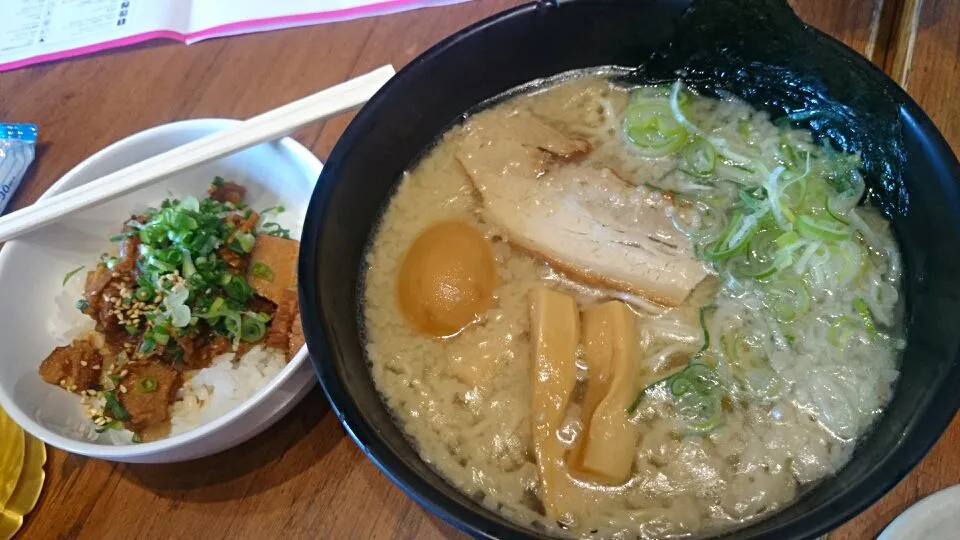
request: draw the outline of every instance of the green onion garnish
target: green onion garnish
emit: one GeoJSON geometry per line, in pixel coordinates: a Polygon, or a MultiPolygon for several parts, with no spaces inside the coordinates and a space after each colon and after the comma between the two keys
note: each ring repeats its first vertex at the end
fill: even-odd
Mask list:
{"type": "Polygon", "coordinates": [[[240,338],[244,341],[251,343],[256,342],[263,338],[266,333],[266,327],[264,323],[257,314],[248,313],[243,315],[240,330],[240,338]]]}
{"type": "Polygon", "coordinates": [[[138,380],[137,385],[137,390],[141,393],[151,393],[156,391],[158,387],[158,382],[156,378],[152,376],[148,376],[142,378],[138,380]]]}
{"type": "Polygon", "coordinates": [[[865,300],[861,297],[856,297],[854,301],[854,306],[857,312],[860,316],[863,322],[864,327],[869,335],[872,337],[876,337],[878,333],[876,329],[874,321],[869,308],[865,300]]]}
{"type": "Polygon", "coordinates": [[[66,273],[64,277],[62,282],[62,286],[65,286],[70,279],[75,275],[85,268],[85,266],[80,266],[66,273]]]}
{"type": "Polygon", "coordinates": [[[851,234],[850,228],[838,221],[829,221],[825,219],[819,219],[806,215],[802,215],[797,218],[796,222],[797,230],[802,237],[813,240],[840,241],[849,238],[851,234]]]}
{"type": "Polygon", "coordinates": [[[263,279],[272,280],[274,275],[271,268],[266,264],[262,262],[258,261],[252,265],[251,271],[254,276],[263,279]]]}
{"type": "Polygon", "coordinates": [[[126,421],[130,419],[130,416],[128,412],[118,400],[114,391],[109,391],[104,393],[105,400],[105,408],[109,413],[111,418],[120,421],[126,421]]]}

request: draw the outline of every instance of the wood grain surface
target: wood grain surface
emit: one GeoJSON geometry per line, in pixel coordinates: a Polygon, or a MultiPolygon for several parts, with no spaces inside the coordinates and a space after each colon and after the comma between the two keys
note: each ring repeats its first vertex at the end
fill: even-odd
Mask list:
{"type": "MultiPolygon", "coordinates": [[[[114,464],[51,451],[48,483],[38,506],[21,532],[21,538],[157,539],[180,538],[459,538],[460,534],[419,507],[384,477],[347,437],[318,389],[314,391],[286,418],[250,442],[219,455],[188,463],[161,466],[114,464]]],[[[13,208],[31,204],[51,183],[90,154],[116,140],[149,127],[174,120],[203,117],[246,117],[390,62],[399,68],[438,40],[479,19],[520,2],[508,0],[483,0],[459,5],[340,23],[209,41],[189,46],[158,42],[82,58],[0,74],[0,121],[35,122],[42,128],[37,160],[13,202],[13,208]]],[[[901,79],[958,148],[960,144],[958,92],[960,88],[960,6],[947,0],[791,0],[803,19],[839,38],[901,79]]],[[[900,511],[923,495],[960,481],[960,423],[956,420],[935,449],[910,476],[875,506],[831,535],[838,539],[871,538],[900,511]]],[[[349,120],[349,114],[298,132],[296,138],[324,160],[349,120]]]]}

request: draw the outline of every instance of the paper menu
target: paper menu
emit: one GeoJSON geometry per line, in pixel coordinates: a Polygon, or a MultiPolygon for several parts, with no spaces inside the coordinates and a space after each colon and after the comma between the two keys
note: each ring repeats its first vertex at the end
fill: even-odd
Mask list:
{"type": "Polygon", "coordinates": [[[133,44],[152,39],[173,39],[187,44],[210,38],[343,20],[461,2],[466,0],[0,0],[0,72],[38,63],[55,60],[133,44]]]}

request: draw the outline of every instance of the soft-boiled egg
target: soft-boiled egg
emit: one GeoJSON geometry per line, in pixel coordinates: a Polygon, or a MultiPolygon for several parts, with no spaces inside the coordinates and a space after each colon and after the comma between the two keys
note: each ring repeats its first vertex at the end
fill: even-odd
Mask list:
{"type": "Polygon", "coordinates": [[[440,222],[429,227],[421,233],[409,248],[400,267],[397,284],[397,295],[400,309],[411,325],[420,332],[437,337],[453,336],[494,305],[493,293],[498,279],[495,258],[490,244],[479,231],[465,222],[456,220],[440,222]]]}

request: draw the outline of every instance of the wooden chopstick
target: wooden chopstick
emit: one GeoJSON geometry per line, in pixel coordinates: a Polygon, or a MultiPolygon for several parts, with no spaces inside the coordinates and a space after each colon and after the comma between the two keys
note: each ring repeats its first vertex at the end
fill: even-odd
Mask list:
{"type": "Polygon", "coordinates": [[[363,104],[375,94],[395,73],[393,66],[385,65],[371,72],[253,117],[234,126],[157,155],[0,218],[0,242],[5,242],[76,212],[118,197],[170,177],[183,171],[258,144],[279,138],[305,125],[346,111],[363,104]]]}

